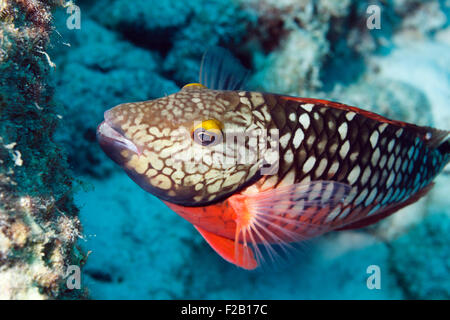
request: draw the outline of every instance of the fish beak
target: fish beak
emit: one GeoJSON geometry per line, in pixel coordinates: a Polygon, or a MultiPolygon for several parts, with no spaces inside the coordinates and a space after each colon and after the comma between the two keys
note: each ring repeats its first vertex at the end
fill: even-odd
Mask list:
{"type": "Polygon", "coordinates": [[[123,135],[114,129],[105,121],[98,126],[97,133],[97,135],[100,135],[102,139],[110,139],[114,141],[116,143],[133,152],[137,154],[140,154],[140,152],[136,145],[130,140],[128,139],[123,135]]]}
{"type": "Polygon", "coordinates": [[[132,141],[128,139],[120,132],[111,125],[108,120],[104,120],[97,128],[97,139],[101,147],[106,154],[115,162],[120,165],[127,161],[133,154],[141,155],[141,151],[139,149],[132,141]]]}

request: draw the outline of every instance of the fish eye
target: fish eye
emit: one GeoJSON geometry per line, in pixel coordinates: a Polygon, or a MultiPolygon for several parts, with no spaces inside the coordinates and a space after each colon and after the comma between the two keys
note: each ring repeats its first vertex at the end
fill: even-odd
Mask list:
{"type": "Polygon", "coordinates": [[[222,141],[222,133],[221,129],[222,125],[219,121],[213,119],[211,120],[203,121],[193,129],[192,136],[195,142],[203,146],[214,146],[222,141]]]}
{"type": "Polygon", "coordinates": [[[193,137],[194,141],[203,146],[210,146],[214,145],[217,140],[218,140],[215,133],[211,133],[206,130],[202,128],[201,128],[194,130],[194,134],[193,137]]]}

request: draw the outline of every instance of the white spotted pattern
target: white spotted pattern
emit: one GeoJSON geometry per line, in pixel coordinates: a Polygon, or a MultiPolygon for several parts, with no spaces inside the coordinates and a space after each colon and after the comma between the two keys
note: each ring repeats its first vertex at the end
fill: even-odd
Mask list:
{"type": "Polygon", "coordinates": [[[342,146],[339,152],[340,155],[343,160],[346,156],[347,156],[348,152],[350,149],[350,144],[348,140],[346,140],[342,146]]]}
{"type": "Polygon", "coordinates": [[[305,163],[304,162],[303,169],[304,173],[308,173],[313,167],[316,161],[316,158],[314,156],[310,156],[312,157],[309,157],[305,163]]]}
{"type": "Polygon", "coordinates": [[[378,141],[379,135],[378,131],[375,130],[370,137],[370,142],[372,146],[372,148],[376,148],[375,147],[378,141]]]}
{"type": "Polygon", "coordinates": [[[347,112],[346,115],[347,120],[350,121],[355,117],[356,113],[354,112],[347,112]]]}
{"type": "Polygon", "coordinates": [[[311,112],[313,107],[314,107],[314,104],[305,104],[301,105],[302,108],[309,112],[311,112]]]}
{"type": "Polygon", "coordinates": [[[304,113],[299,117],[299,121],[306,130],[308,128],[310,124],[310,120],[309,116],[305,113],[304,113]]]}
{"type": "Polygon", "coordinates": [[[347,179],[351,185],[355,183],[359,176],[361,171],[359,166],[357,164],[351,171],[348,176],[347,179]]]}
{"type": "Polygon", "coordinates": [[[295,133],[293,140],[293,144],[294,148],[298,148],[302,142],[304,138],[304,134],[301,128],[298,128],[295,133]]]}
{"type": "Polygon", "coordinates": [[[344,122],[339,126],[338,131],[342,140],[344,140],[346,138],[348,129],[348,126],[346,122],[344,122]]]}

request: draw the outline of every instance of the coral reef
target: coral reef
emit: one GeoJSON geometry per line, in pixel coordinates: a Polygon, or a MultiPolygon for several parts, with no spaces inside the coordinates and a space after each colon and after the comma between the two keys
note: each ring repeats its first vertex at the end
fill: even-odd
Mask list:
{"type": "Polygon", "coordinates": [[[339,21],[348,17],[351,5],[351,1],[264,1],[242,1],[245,6],[252,10],[256,11],[259,18],[259,36],[256,40],[264,45],[267,38],[274,39],[273,25],[277,25],[277,46],[268,46],[272,50],[266,54],[254,50],[253,62],[256,72],[252,80],[253,86],[265,91],[297,95],[306,95],[310,92],[316,90],[322,86],[321,72],[327,56],[334,54],[330,51],[332,43],[327,38],[336,30],[340,30],[342,23],[339,21]]]}
{"type": "Polygon", "coordinates": [[[52,63],[46,51],[50,40],[53,1],[0,0],[0,199],[0,299],[38,299],[78,297],[84,294],[81,290],[67,290],[65,279],[67,265],[81,265],[83,255],[76,246],[80,230],[78,211],[73,202],[72,195],[72,182],[63,151],[53,142],[52,137],[59,120],[58,111],[52,102],[52,88],[48,84],[49,74],[52,63]]]}
{"type": "Polygon", "coordinates": [[[450,272],[450,253],[448,249],[448,245],[450,241],[450,220],[447,214],[437,213],[429,216],[409,232],[393,242],[391,256],[393,272],[397,275],[400,286],[403,287],[407,298],[412,299],[450,299],[450,280],[448,276],[450,272]],[[427,269],[427,273],[422,271],[427,269]]]}
{"type": "Polygon", "coordinates": [[[187,2],[181,2],[168,0],[158,1],[148,1],[142,0],[130,2],[125,0],[112,1],[102,0],[96,2],[91,11],[91,17],[104,25],[115,30],[121,34],[128,40],[138,46],[160,52],[165,58],[163,70],[180,84],[196,80],[198,76],[198,62],[205,51],[209,46],[220,44],[231,47],[240,45],[247,29],[255,19],[246,11],[242,10],[237,0],[221,0],[211,1],[195,0],[187,2]],[[127,12],[126,16],[122,12],[127,12]]]}

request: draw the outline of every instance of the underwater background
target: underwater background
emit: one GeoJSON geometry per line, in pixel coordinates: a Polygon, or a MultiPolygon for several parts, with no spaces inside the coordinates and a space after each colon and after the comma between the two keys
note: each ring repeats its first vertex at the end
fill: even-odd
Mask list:
{"type": "Polygon", "coordinates": [[[228,49],[251,71],[249,86],[254,90],[337,101],[375,112],[393,119],[450,130],[450,0],[386,0],[382,1],[332,0],[133,0],[78,0],[75,7],[62,1],[24,1],[0,0],[0,115],[1,119],[0,142],[0,298],[185,299],[450,299],[450,177],[448,167],[441,173],[429,195],[386,219],[365,229],[330,233],[307,243],[294,262],[276,270],[244,271],[221,259],[190,224],[178,216],[157,199],[140,188],[116,165],[104,155],[96,140],[96,127],[103,119],[103,111],[121,103],[154,99],[176,92],[186,83],[197,82],[201,57],[208,47],[219,45],[228,49]],[[68,290],[65,285],[67,265],[81,265],[82,289],[68,290]],[[367,282],[373,265],[381,271],[381,288],[369,289],[367,282]],[[75,26],[75,13],[80,13],[80,26],[75,26]]]}

